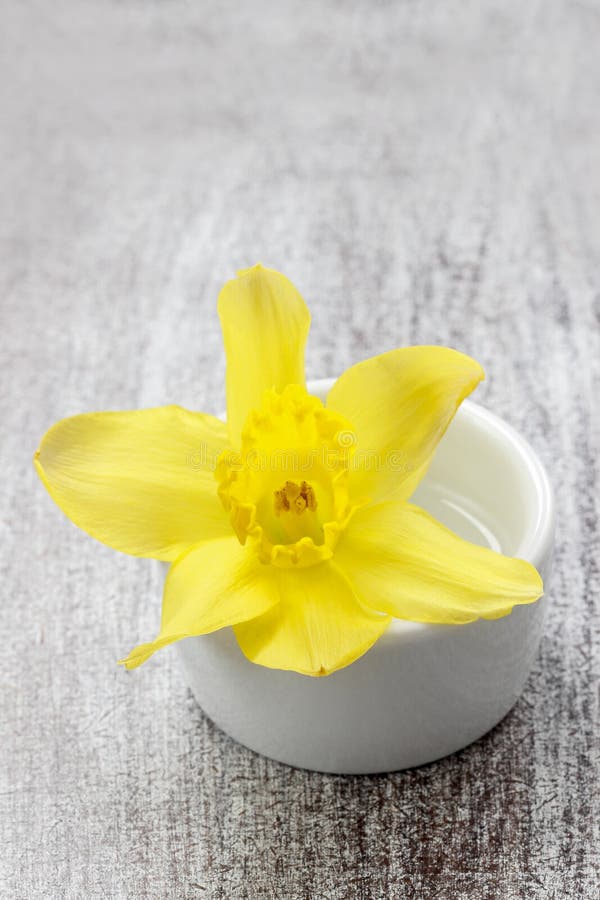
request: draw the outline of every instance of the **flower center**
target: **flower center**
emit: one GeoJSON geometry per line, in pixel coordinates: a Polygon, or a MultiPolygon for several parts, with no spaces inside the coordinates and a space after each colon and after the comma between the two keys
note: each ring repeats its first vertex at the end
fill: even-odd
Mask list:
{"type": "Polygon", "coordinates": [[[289,385],[281,393],[266,391],[261,408],[250,413],[243,428],[240,452],[225,451],[219,459],[216,471],[219,495],[230,516],[232,525],[241,543],[254,542],[261,561],[283,567],[313,565],[331,557],[339,536],[352,511],[347,488],[350,455],[355,447],[348,446],[349,424],[343,417],[326,409],[320,401],[298,385],[289,385]]]}

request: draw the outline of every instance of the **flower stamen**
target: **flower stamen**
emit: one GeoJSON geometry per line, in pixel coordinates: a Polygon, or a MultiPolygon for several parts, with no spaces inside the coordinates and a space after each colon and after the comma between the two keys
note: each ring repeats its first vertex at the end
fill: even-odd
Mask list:
{"type": "Polygon", "coordinates": [[[274,511],[277,516],[292,509],[300,516],[307,509],[313,512],[317,510],[317,502],[314,489],[308,482],[302,481],[300,485],[293,481],[287,481],[281,489],[274,491],[274,511]]]}

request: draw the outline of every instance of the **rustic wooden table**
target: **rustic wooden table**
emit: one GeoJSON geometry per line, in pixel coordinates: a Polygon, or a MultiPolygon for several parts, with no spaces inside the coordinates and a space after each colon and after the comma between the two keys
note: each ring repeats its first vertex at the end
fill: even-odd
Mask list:
{"type": "Polygon", "coordinates": [[[0,893],[9,900],[48,898],[305,898],[309,900],[368,898],[590,898],[599,898],[598,547],[598,386],[600,10],[590,2],[382,3],[88,2],[31,0],[4,6],[0,43],[0,301],[2,313],[2,519],[0,893]],[[420,769],[381,777],[331,777],[294,770],[259,757],[229,740],[195,707],[170,650],[131,674],[114,662],[158,625],[162,576],[154,563],[119,556],[88,539],[58,513],[36,479],[30,458],[43,431],[59,417],[85,410],[147,406],[171,402],[215,412],[222,408],[224,364],[215,306],[218,287],[234,270],[260,260],[288,272],[313,308],[307,370],[312,377],[336,374],[354,361],[400,344],[444,342],[480,358],[489,375],[477,398],[523,431],[547,464],[556,488],[559,520],[549,622],[524,697],[493,732],[456,756],[420,769]]]}

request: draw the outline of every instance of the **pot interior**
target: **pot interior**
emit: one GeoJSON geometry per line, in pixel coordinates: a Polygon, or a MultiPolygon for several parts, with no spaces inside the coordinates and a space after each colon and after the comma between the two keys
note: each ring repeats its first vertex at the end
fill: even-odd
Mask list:
{"type": "MultiPolygon", "coordinates": [[[[464,401],[437,448],[427,473],[410,500],[421,506],[442,523],[465,539],[511,556],[526,558],[539,568],[545,555],[544,534],[553,516],[551,492],[543,469],[529,445],[505,422],[473,402],[464,401]]],[[[309,383],[309,389],[324,400],[332,381],[322,380],[309,383]]]]}

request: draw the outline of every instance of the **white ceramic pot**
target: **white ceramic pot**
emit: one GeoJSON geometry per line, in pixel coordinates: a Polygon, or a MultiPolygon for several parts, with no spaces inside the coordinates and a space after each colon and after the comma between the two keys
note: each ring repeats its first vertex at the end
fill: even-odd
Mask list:
{"type": "MultiPolygon", "coordinates": [[[[327,677],[315,678],[254,665],[244,657],[230,628],[182,641],[177,645],[188,682],[200,706],[213,721],[236,740],[257,752],[294,766],[334,773],[376,773],[418,766],[457,751],[483,735],[504,717],[521,694],[540,640],[547,599],[517,608],[506,618],[457,626],[432,625],[395,620],[376,645],[355,663],[327,677]]],[[[501,419],[472,402],[465,401],[442,440],[425,479],[412,499],[463,537],[533,562],[541,573],[547,590],[554,534],[554,505],[551,487],[543,467],[530,445],[501,419]]],[[[332,381],[310,383],[311,392],[324,397],[332,381]]]]}

